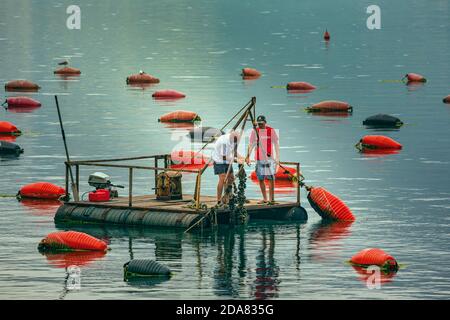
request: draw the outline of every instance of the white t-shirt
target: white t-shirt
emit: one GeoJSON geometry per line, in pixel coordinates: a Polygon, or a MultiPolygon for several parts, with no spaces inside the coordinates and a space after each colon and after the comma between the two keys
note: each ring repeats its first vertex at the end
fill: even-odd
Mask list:
{"type": "Polygon", "coordinates": [[[217,139],[215,143],[213,152],[212,153],[212,158],[215,163],[222,164],[227,164],[231,162],[232,162],[233,157],[233,153],[234,143],[230,141],[230,134],[224,134],[217,139]],[[224,155],[226,158],[226,160],[223,159],[224,155]]]}

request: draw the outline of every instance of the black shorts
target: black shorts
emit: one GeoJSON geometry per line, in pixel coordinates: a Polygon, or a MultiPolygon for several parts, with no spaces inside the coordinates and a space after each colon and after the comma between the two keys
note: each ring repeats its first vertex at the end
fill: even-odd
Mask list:
{"type": "Polygon", "coordinates": [[[223,164],[215,163],[214,161],[214,174],[216,175],[225,174],[227,173],[229,164],[223,164]]]}

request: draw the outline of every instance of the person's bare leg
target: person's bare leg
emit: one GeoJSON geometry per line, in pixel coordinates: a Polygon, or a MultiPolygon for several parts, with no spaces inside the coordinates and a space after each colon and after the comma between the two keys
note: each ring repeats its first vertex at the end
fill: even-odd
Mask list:
{"type": "Polygon", "coordinates": [[[225,174],[220,174],[219,177],[219,181],[217,187],[217,202],[220,202],[222,198],[224,184],[225,174]]]}
{"type": "Polygon", "coordinates": [[[274,202],[274,180],[269,180],[269,193],[270,201],[273,202],[274,202]]]}
{"type": "Polygon", "coordinates": [[[264,180],[260,180],[259,183],[261,191],[263,198],[264,201],[267,201],[267,197],[266,188],[264,180]]]}

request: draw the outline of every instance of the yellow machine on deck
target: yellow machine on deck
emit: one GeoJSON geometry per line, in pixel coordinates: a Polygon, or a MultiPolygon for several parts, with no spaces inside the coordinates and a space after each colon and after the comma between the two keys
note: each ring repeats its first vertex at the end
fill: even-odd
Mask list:
{"type": "Polygon", "coordinates": [[[156,196],[157,200],[182,200],[182,185],[181,181],[182,175],[180,172],[166,171],[161,173],[157,175],[156,196]]]}

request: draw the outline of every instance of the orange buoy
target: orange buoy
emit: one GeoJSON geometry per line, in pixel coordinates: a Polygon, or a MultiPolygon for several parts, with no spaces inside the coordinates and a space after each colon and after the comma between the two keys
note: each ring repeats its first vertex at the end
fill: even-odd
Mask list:
{"type": "Polygon", "coordinates": [[[40,87],[36,84],[30,81],[26,80],[12,80],[5,84],[5,90],[8,91],[20,90],[25,91],[36,91],[40,89],[40,87]]]}
{"type": "MultiPolygon", "coordinates": [[[[295,178],[297,175],[296,169],[291,167],[286,167],[284,165],[282,169],[280,166],[275,174],[275,180],[292,180],[294,176],[295,178]]],[[[253,171],[250,176],[251,179],[253,180],[257,179],[257,176],[255,171],[253,171]]]]}
{"type": "Polygon", "coordinates": [[[343,112],[350,113],[353,111],[353,107],[348,104],[350,103],[340,101],[330,100],[326,100],[328,101],[323,101],[312,105],[312,106],[306,108],[305,110],[309,112],[343,112]]]}
{"type": "Polygon", "coordinates": [[[70,67],[65,67],[58,69],[54,71],[54,74],[61,75],[80,75],[81,73],[81,71],[79,69],[70,67]]]}
{"type": "Polygon", "coordinates": [[[413,73],[407,73],[404,78],[407,78],[408,83],[411,82],[425,82],[427,81],[425,77],[419,74],[413,73]]]}
{"type": "Polygon", "coordinates": [[[375,265],[380,267],[384,269],[389,269],[394,270],[398,269],[398,264],[395,258],[378,248],[368,248],[361,251],[356,254],[350,259],[350,263],[359,266],[368,266],[375,265]]]}
{"type": "Polygon", "coordinates": [[[141,73],[137,74],[131,75],[126,78],[126,83],[129,84],[153,84],[158,83],[161,81],[159,79],[148,74],[144,73],[141,73]]]}
{"type": "Polygon", "coordinates": [[[63,231],[61,232],[55,232],[48,234],[45,238],[41,240],[38,247],[40,251],[50,251],[54,250],[69,251],[81,251],[85,250],[94,251],[107,251],[107,244],[103,241],[85,233],[74,231],[63,231]]]}
{"type": "Polygon", "coordinates": [[[7,97],[4,103],[5,104],[9,107],[18,107],[31,108],[40,107],[41,103],[38,101],[29,97],[22,96],[18,96],[18,97],[7,97]]]}
{"type": "Polygon", "coordinates": [[[343,201],[325,189],[321,187],[311,187],[307,197],[309,202],[315,211],[324,219],[331,220],[354,221],[355,218],[350,210],[343,201]]]}
{"type": "Polygon", "coordinates": [[[243,79],[247,78],[250,79],[257,78],[261,76],[261,74],[258,70],[251,68],[244,68],[242,69],[242,73],[241,75],[245,78],[243,79]]]}
{"type": "Polygon", "coordinates": [[[200,152],[181,150],[171,151],[171,158],[173,165],[204,165],[210,160],[207,156],[200,152]]]}
{"type": "Polygon", "coordinates": [[[330,39],[330,35],[328,31],[326,30],[324,34],[324,39],[325,41],[329,41],[330,39]]]}
{"type": "Polygon", "coordinates": [[[357,148],[362,149],[366,148],[371,149],[393,149],[397,150],[402,149],[402,145],[394,140],[386,136],[380,135],[367,135],[362,138],[357,145],[357,148]]]}
{"type": "Polygon", "coordinates": [[[152,97],[156,99],[178,99],[186,97],[187,96],[183,93],[175,90],[161,90],[154,93],[153,93],[152,97]]]}
{"type": "Polygon", "coordinates": [[[20,135],[21,133],[21,131],[13,124],[9,122],[5,121],[0,121],[0,134],[4,135],[8,134],[9,135],[20,135]]]}
{"type": "Polygon", "coordinates": [[[58,199],[65,195],[66,193],[65,189],[63,188],[48,182],[38,182],[32,183],[24,186],[19,190],[18,195],[23,198],[28,198],[49,199],[58,199]]]}
{"type": "Polygon", "coordinates": [[[287,90],[313,90],[317,88],[313,85],[307,82],[289,82],[287,85],[287,90]]]}
{"type": "Polygon", "coordinates": [[[446,96],[443,100],[444,103],[450,103],[450,95],[446,96]]]}
{"type": "Polygon", "coordinates": [[[200,121],[201,119],[198,115],[198,114],[194,112],[181,110],[178,110],[173,112],[167,113],[162,116],[158,119],[158,121],[163,122],[191,122],[200,121]]]}

